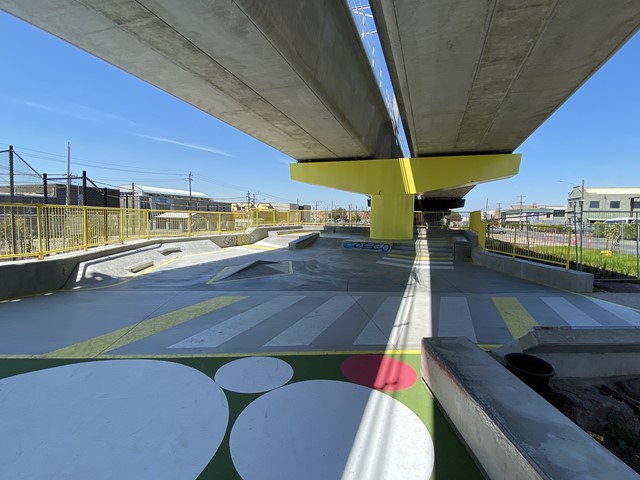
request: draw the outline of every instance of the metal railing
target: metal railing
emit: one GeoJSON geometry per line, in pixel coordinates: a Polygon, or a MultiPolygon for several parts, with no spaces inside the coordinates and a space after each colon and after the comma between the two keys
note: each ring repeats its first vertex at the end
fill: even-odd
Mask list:
{"type": "Polygon", "coordinates": [[[552,225],[540,223],[513,223],[483,222],[486,236],[485,249],[493,252],[576,269],[593,273],[596,279],[640,279],[640,212],[635,212],[628,216],[622,216],[617,212],[585,212],[583,219],[576,219],[563,225],[552,225]]]}
{"type": "Polygon", "coordinates": [[[490,222],[486,224],[486,232],[485,249],[488,251],[541,262],[563,266],[569,269],[571,257],[571,248],[575,238],[570,227],[550,225],[539,225],[524,224],[502,225],[490,222]]]}
{"type": "Polygon", "coordinates": [[[0,259],[42,258],[51,254],[87,249],[101,245],[120,244],[132,240],[179,236],[213,235],[244,231],[249,228],[261,226],[316,224],[338,224],[347,225],[368,224],[369,212],[339,212],[300,210],[285,211],[252,209],[238,212],[172,211],[47,205],[0,204],[0,259]]]}

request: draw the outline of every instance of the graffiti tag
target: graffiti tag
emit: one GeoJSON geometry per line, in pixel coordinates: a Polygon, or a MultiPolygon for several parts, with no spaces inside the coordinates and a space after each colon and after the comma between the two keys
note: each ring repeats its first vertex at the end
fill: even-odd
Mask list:
{"type": "Polygon", "coordinates": [[[391,248],[391,244],[387,243],[360,242],[354,242],[348,241],[343,243],[343,248],[350,249],[356,249],[377,251],[377,250],[387,253],[391,248]]]}

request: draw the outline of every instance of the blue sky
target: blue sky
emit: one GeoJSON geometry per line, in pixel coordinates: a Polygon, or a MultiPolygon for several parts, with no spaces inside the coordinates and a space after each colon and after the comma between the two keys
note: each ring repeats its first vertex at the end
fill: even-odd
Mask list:
{"type": "MultiPolygon", "coordinates": [[[[188,189],[187,174],[193,172],[193,190],[206,193],[219,200],[241,200],[249,190],[259,200],[276,202],[287,201],[321,205],[366,206],[365,196],[303,184],[289,179],[289,157],[183,102],[60,40],[0,11],[0,51],[4,69],[0,79],[0,151],[12,143],[19,154],[41,173],[60,174],[66,170],[66,143],[71,142],[72,171],[78,174],[85,169],[93,180],[115,185],[135,183],[170,188],[188,189]]],[[[640,186],[640,93],[637,85],[640,74],[640,35],[636,35],[517,150],[523,157],[520,175],[511,179],[478,186],[468,195],[465,210],[484,209],[488,199],[489,209],[516,204],[522,194],[526,203],[564,205],[572,183],[578,184],[583,178],[586,186],[640,186]]],[[[6,181],[5,171],[0,169],[0,182],[6,181]]]]}

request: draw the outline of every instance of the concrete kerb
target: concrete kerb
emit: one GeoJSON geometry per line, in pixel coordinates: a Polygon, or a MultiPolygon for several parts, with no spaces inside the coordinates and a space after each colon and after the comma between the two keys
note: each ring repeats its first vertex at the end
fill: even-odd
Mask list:
{"type": "MultiPolygon", "coordinates": [[[[35,294],[46,293],[63,288],[69,279],[75,274],[80,263],[104,257],[147,247],[155,247],[160,248],[164,245],[173,243],[209,240],[221,248],[254,243],[267,237],[270,230],[292,229],[291,225],[286,226],[256,227],[243,232],[209,236],[156,238],[148,240],[140,240],[120,245],[112,245],[92,248],[86,251],[59,254],[40,260],[25,260],[0,262],[0,301],[35,294]]],[[[292,228],[301,228],[297,226],[292,228]]]]}
{"type": "Polygon", "coordinates": [[[495,480],[530,479],[566,480],[578,478],[605,479],[638,479],[637,474],[536,393],[524,384],[493,358],[464,337],[451,338],[425,338],[422,342],[421,374],[424,380],[439,405],[470,450],[487,477],[495,480]]]}
{"type": "Polygon", "coordinates": [[[560,267],[553,266],[487,252],[478,247],[471,247],[471,257],[474,264],[502,273],[555,288],[578,293],[589,293],[593,291],[593,274],[571,270],[560,267]]]}

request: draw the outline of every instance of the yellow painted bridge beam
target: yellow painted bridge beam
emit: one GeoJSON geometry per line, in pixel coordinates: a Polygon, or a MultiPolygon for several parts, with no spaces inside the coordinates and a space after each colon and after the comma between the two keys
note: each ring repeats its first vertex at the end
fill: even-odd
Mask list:
{"type": "Polygon", "coordinates": [[[473,185],[508,178],[517,174],[519,170],[521,154],[497,154],[495,155],[480,155],[410,158],[316,162],[298,162],[290,165],[291,178],[301,182],[324,186],[357,193],[372,195],[413,195],[473,185]]]}
{"type": "Polygon", "coordinates": [[[370,235],[372,239],[399,240],[408,240],[413,238],[413,218],[414,196],[418,194],[427,195],[432,192],[471,186],[482,183],[507,178],[517,174],[519,170],[521,154],[497,154],[495,155],[481,155],[363,160],[316,162],[301,162],[290,165],[291,178],[298,181],[367,195],[371,195],[371,226],[370,235]]]}

